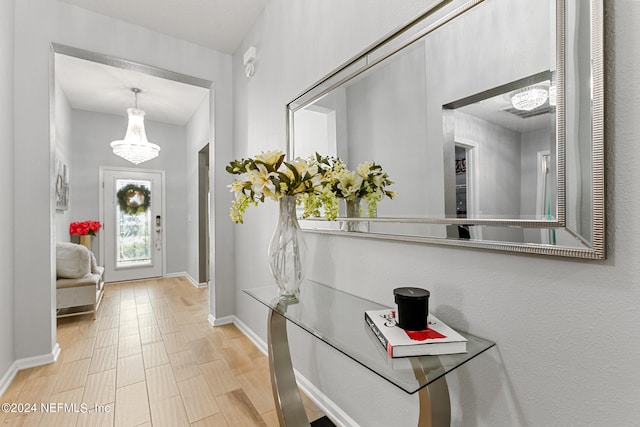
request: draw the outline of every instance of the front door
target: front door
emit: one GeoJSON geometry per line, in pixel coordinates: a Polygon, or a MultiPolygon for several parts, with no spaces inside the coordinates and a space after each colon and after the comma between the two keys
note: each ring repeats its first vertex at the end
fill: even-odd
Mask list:
{"type": "Polygon", "coordinates": [[[104,252],[105,282],[111,282],[158,277],[163,276],[163,247],[164,219],[162,215],[163,183],[163,172],[153,172],[131,169],[103,169],[103,208],[104,228],[102,235],[104,239],[104,252]]]}

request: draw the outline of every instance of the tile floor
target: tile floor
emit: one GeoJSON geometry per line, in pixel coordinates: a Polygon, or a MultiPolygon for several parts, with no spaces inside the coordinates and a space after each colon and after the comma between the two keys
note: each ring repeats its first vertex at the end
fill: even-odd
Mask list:
{"type": "MultiPolygon", "coordinates": [[[[58,319],[57,338],[62,353],[56,363],[20,371],[0,401],[20,405],[23,412],[0,412],[0,426],[152,426],[157,427],[200,426],[278,426],[271,390],[267,358],[233,325],[213,327],[207,322],[209,289],[197,289],[183,277],[106,284],[103,300],[95,320],[89,315],[58,319]]],[[[303,399],[310,420],[315,420],[324,414],[303,394],[303,399]]]]}

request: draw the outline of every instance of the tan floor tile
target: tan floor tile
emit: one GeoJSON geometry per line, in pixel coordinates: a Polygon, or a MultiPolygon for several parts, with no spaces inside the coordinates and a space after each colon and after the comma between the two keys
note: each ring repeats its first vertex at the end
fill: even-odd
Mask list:
{"type": "Polygon", "coordinates": [[[95,347],[89,370],[89,374],[103,371],[115,368],[117,361],[117,345],[113,345],[108,347],[96,348],[95,347]]]}
{"type": "Polygon", "coordinates": [[[234,347],[239,351],[245,355],[252,359],[257,358],[265,356],[254,344],[250,339],[245,336],[241,336],[231,340],[234,347]]]}
{"type": "Polygon", "coordinates": [[[191,424],[191,427],[236,427],[234,426],[230,426],[226,421],[223,414],[220,412],[191,424]]]}
{"type": "Polygon", "coordinates": [[[115,401],[116,385],[116,369],[113,369],[89,375],[84,389],[83,402],[89,404],[92,408],[96,405],[105,405],[115,401]]]}
{"type": "Polygon", "coordinates": [[[174,318],[177,324],[180,326],[187,324],[196,322],[198,319],[191,313],[193,312],[188,311],[184,310],[186,311],[178,311],[173,313],[174,318]]]}
{"type": "Polygon", "coordinates": [[[163,337],[160,332],[158,328],[154,325],[155,326],[140,327],[140,336],[141,344],[148,344],[154,342],[162,341],[163,337]]]}
{"type": "Polygon", "coordinates": [[[207,382],[212,392],[215,396],[226,393],[241,387],[237,377],[230,371],[225,362],[221,360],[217,360],[204,364],[200,365],[200,371],[207,382]]]}
{"type": "Polygon", "coordinates": [[[221,326],[216,326],[215,329],[221,332],[225,335],[227,339],[231,339],[243,336],[242,332],[233,324],[229,323],[231,324],[219,325],[221,326]]]}
{"type": "Polygon", "coordinates": [[[212,361],[221,359],[220,348],[219,348],[209,340],[205,338],[190,342],[189,347],[197,361],[200,364],[206,363],[212,361]]]}
{"type": "Polygon", "coordinates": [[[118,328],[112,328],[110,329],[106,329],[98,330],[95,347],[98,348],[110,346],[117,345],[118,341],[118,328]]]}
{"type": "Polygon", "coordinates": [[[59,374],[43,377],[29,377],[24,383],[24,384],[13,400],[13,402],[19,403],[32,402],[40,403],[48,400],[59,377],[59,374]]]}
{"type": "Polygon", "coordinates": [[[255,370],[241,375],[237,377],[241,386],[257,410],[262,414],[274,409],[275,405],[272,392],[272,388],[270,382],[270,377],[268,372],[255,370]]]}
{"type": "Polygon", "coordinates": [[[188,347],[189,342],[188,341],[181,332],[174,332],[176,333],[167,334],[163,336],[163,341],[164,341],[167,353],[170,354],[186,350],[190,347],[188,347]]]}
{"type": "MultiPolygon", "coordinates": [[[[24,413],[21,414],[13,413],[7,415],[1,427],[39,427],[43,414],[39,410],[38,412],[24,413]]],[[[46,426],[46,423],[41,424],[46,426]]]]}
{"type": "Polygon", "coordinates": [[[122,358],[137,354],[141,354],[142,350],[141,347],[140,338],[138,334],[126,337],[120,337],[118,344],[118,358],[122,358]]]}
{"type": "Polygon", "coordinates": [[[59,372],[58,379],[52,391],[54,393],[70,390],[84,386],[87,377],[91,359],[84,359],[70,362],[65,362],[59,372]]]}
{"type": "Polygon", "coordinates": [[[173,318],[174,317],[165,317],[163,318],[157,318],[158,327],[163,335],[173,333],[179,331],[179,327],[173,318]]]}
{"type": "Polygon", "coordinates": [[[188,341],[193,341],[201,339],[206,338],[207,335],[206,330],[201,323],[190,323],[179,326],[180,330],[188,341]]]}
{"type": "MultiPolygon", "coordinates": [[[[142,314],[151,314],[152,312],[152,307],[150,303],[151,302],[144,302],[144,303],[140,300],[136,299],[137,303],[137,307],[136,308],[138,316],[142,314]]],[[[149,298],[147,297],[146,301],[149,301],[149,298]]]]}
{"type": "Polygon", "coordinates": [[[121,316],[121,321],[119,329],[119,337],[122,338],[137,335],[139,334],[139,326],[137,316],[134,311],[133,320],[129,320],[122,322],[122,313],[121,316]]]}
{"type": "MultiPolygon", "coordinates": [[[[94,337],[90,337],[88,338],[77,339],[68,347],[67,347],[64,361],[69,362],[92,357],[93,349],[95,344],[96,338],[94,337]]],[[[62,349],[63,353],[66,349],[62,349]]]]}
{"type": "Polygon", "coordinates": [[[146,376],[147,388],[149,396],[149,401],[154,402],[164,400],[168,398],[181,395],[170,364],[160,365],[146,370],[146,376]]]}
{"type": "Polygon", "coordinates": [[[268,412],[261,415],[265,423],[268,427],[280,427],[279,421],[275,409],[273,410],[268,412]]]}
{"type": "Polygon", "coordinates": [[[31,377],[34,378],[40,376],[48,376],[58,374],[63,364],[65,354],[61,352],[58,358],[57,362],[55,362],[33,368],[30,369],[30,373],[32,370],[31,377]]]}
{"type": "Polygon", "coordinates": [[[221,348],[219,352],[222,358],[227,364],[230,370],[236,375],[241,375],[241,374],[255,370],[255,366],[250,358],[245,354],[234,347],[229,347],[225,348],[221,348]]]}
{"type": "Polygon", "coordinates": [[[169,363],[169,359],[163,342],[156,342],[148,344],[142,346],[144,364],[146,369],[157,366],[169,363]]]}
{"type": "Polygon", "coordinates": [[[190,422],[194,422],[212,415],[220,411],[216,401],[209,388],[205,379],[200,375],[178,383],[182,399],[190,422]]]}
{"type": "Polygon", "coordinates": [[[40,425],[45,425],[48,427],[66,427],[75,425],[79,414],[82,409],[82,403],[83,387],[82,387],[58,393],[52,394],[47,404],[46,412],[42,414],[40,425]]]}
{"type": "MultiPolygon", "coordinates": [[[[157,324],[156,319],[152,311],[147,312],[138,314],[138,320],[139,328],[141,329],[145,327],[154,326],[157,324]]],[[[149,307],[151,307],[150,304],[149,307]]]]}
{"type": "Polygon", "coordinates": [[[117,366],[117,386],[118,388],[139,382],[144,381],[145,377],[144,365],[142,355],[138,354],[124,358],[118,359],[117,366]]]}
{"type": "Polygon", "coordinates": [[[103,316],[98,319],[98,330],[104,329],[108,329],[117,328],[119,325],[119,315],[113,315],[111,316],[103,316]]]}
{"type": "Polygon", "coordinates": [[[201,375],[195,356],[193,355],[191,351],[185,351],[181,352],[175,353],[169,355],[170,362],[173,370],[176,381],[182,381],[197,376],[201,375]]]}
{"type": "Polygon", "coordinates": [[[77,421],[76,427],[113,427],[114,423],[115,407],[114,403],[110,403],[110,404],[106,406],[110,409],[102,408],[102,410],[96,411],[92,408],[89,412],[79,414],[77,421]]]}
{"type": "Polygon", "coordinates": [[[190,424],[182,400],[178,395],[161,401],[154,401],[150,402],[152,422],[153,427],[178,427],[183,426],[188,427],[190,424]]]}
{"type": "Polygon", "coordinates": [[[239,389],[233,391],[216,397],[219,406],[229,424],[235,426],[266,426],[266,424],[243,390],[239,389]]]}
{"type": "Polygon", "coordinates": [[[122,426],[124,427],[137,426],[151,420],[150,415],[147,392],[146,386],[144,382],[137,383],[116,389],[115,414],[115,421],[114,425],[117,427],[122,426]]]}

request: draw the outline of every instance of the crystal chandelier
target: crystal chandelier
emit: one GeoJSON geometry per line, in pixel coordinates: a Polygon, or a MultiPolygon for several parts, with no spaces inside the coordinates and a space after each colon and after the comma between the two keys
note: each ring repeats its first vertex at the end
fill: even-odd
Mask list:
{"type": "Polygon", "coordinates": [[[542,86],[529,86],[515,91],[511,96],[511,102],[514,108],[525,111],[530,111],[543,105],[548,100],[548,92],[546,88],[542,86]]]}
{"type": "Polygon", "coordinates": [[[137,108],[137,97],[141,90],[137,88],[131,88],[135,95],[135,108],[127,108],[128,120],[128,125],[124,139],[111,142],[111,146],[114,154],[123,158],[134,164],[138,164],[152,159],[158,156],[160,149],[158,145],[151,143],[147,140],[144,124],[144,120],[145,112],[137,108]]]}

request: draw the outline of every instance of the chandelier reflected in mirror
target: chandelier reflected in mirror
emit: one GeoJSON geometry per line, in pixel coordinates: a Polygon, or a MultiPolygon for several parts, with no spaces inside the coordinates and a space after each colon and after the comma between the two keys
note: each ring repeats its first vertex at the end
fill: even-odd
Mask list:
{"type": "Polygon", "coordinates": [[[159,146],[147,140],[144,124],[145,111],[138,109],[137,97],[141,90],[137,88],[131,89],[135,96],[135,108],[127,108],[128,120],[128,125],[124,139],[111,142],[111,146],[114,154],[123,158],[136,165],[154,158],[158,156],[160,150],[159,146]]]}
{"type": "Polygon", "coordinates": [[[547,102],[549,95],[547,88],[540,86],[529,86],[518,90],[511,95],[511,102],[514,108],[525,111],[530,111],[543,105],[547,102]]]}

